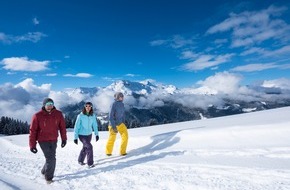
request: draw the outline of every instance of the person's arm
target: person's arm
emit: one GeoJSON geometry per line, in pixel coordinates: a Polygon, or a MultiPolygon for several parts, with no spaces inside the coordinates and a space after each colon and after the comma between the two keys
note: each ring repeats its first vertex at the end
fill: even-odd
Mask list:
{"type": "Polygon", "coordinates": [[[80,124],[80,115],[78,115],[74,126],[74,140],[78,139],[78,135],[79,137],[78,132],[80,124]]]}
{"type": "Polygon", "coordinates": [[[37,141],[36,143],[38,128],[38,121],[36,115],[33,115],[30,127],[29,142],[30,149],[31,148],[36,148],[36,147],[37,141]]]}
{"type": "Polygon", "coordinates": [[[67,140],[67,136],[66,125],[65,120],[61,112],[60,113],[60,123],[59,128],[61,136],[62,141],[66,141],[67,140]]]}
{"type": "Polygon", "coordinates": [[[98,127],[96,115],[93,115],[94,118],[93,121],[92,125],[93,123],[93,127],[95,135],[96,136],[98,136],[98,127]]]}
{"type": "Polygon", "coordinates": [[[113,103],[110,111],[109,118],[110,123],[113,129],[116,129],[116,121],[115,114],[116,110],[115,109],[115,103],[113,103]]]}

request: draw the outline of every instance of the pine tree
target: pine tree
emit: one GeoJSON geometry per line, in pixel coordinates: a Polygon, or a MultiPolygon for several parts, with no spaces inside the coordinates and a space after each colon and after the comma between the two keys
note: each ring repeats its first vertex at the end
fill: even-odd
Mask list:
{"type": "Polygon", "coordinates": [[[26,134],[30,133],[29,132],[29,126],[27,122],[23,122],[19,120],[16,120],[12,118],[2,116],[0,120],[0,134],[9,135],[26,134]]]}

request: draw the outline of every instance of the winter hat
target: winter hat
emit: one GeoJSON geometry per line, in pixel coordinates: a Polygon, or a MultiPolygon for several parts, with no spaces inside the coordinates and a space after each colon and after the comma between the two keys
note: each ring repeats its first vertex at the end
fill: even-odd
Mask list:
{"type": "Polygon", "coordinates": [[[114,97],[117,101],[120,97],[124,97],[124,96],[122,92],[118,92],[116,93],[115,93],[114,97]]]}
{"type": "Polygon", "coordinates": [[[43,107],[44,105],[45,107],[46,103],[50,102],[54,103],[52,99],[50,98],[45,98],[43,101],[43,107]]]}
{"type": "Polygon", "coordinates": [[[91,105],[89,106],[93,107],[93,104],[90,102],[86,102],[84,106],[85,107],[87,105],[91,105]]]}

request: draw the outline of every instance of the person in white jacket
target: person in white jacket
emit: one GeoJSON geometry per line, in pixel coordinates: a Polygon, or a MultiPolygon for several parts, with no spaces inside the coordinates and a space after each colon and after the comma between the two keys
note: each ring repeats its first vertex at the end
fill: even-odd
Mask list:
{"type": "Polygon", "coordinates": [[[96,141],[99,141],[98,128],[96,116],[93,111],[93,106],[91,102],[86,102],[82,111],[77,117],[74,128],[74,143],[78,145],[78,138],[83,143],[83,147],[80,152],[78,159],[78,163],[81,165],[85,165],[84,161],[87,156],[87,163],[88,167],[94,167],[93,152],[93,147],[91,143],[93,129],[96,137],[96,141]]]}

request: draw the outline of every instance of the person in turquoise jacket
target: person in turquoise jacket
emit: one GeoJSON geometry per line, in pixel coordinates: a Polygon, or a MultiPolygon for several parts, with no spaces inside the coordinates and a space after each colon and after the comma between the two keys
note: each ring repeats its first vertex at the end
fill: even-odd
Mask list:
{"type": "Polygon", "coordinates": [[[78,145],[78,139],[83,143],[83,147],[80,152],[78,159],[78,163],[81,165],[85,165],[84,161],[87,156],[87,163],[88,167],[94,167],[93,152],[93,147],[91,143],[92,136],[93,130],[96,137],[96,142],[99,140],[98,129],[97,121],[96,116],[93,111],[93,104],[90,102],[86,102],[84,106],[82,111],[77,117],[74,128],[74,143],[78,145]]]}

